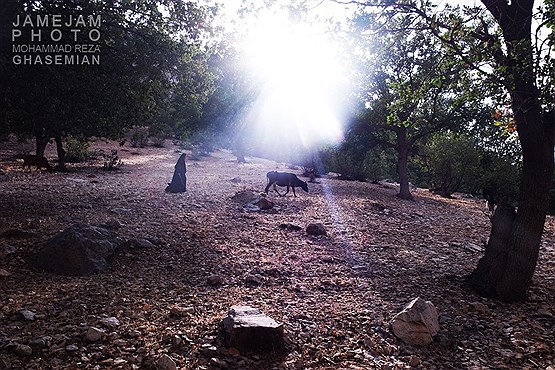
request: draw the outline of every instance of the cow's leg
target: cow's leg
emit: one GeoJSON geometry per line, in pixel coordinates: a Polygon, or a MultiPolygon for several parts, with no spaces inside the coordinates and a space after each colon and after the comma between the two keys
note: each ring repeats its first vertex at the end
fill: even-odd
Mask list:
{"type": "Polygon", "coordinates": [[[282,194],[277,190],[277,186],[274,182],[273,187],[274,190],[281,198],[282,194]]]}
{"type": "Polygon", "coordinates": [[[297,197],[295,192],[295,188],[296,187],[292,186],[292,190],[293,190],[294,197],[297,197]]]}
{"type": "Polygon", "coordinates": [[[287,195],[290,189],[289,185],[287,185],[286,191],[284,195],[285,197],[287,195]]]}
{"type": "MultiPolygon", "coordinates": [[[[268,183],[265,189],[265,193],[268,194],[269,189],[272,184],[269,180],[268,183]]],[[[274,183],[274,187],[275,189],[275,185],[274,183]]]]}

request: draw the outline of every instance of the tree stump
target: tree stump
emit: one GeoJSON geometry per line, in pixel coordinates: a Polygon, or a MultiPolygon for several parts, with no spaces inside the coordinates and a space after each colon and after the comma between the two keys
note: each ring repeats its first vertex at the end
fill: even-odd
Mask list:
{"type": "Polygon", "coordinates": [[[175,166],[175,168],[171,183],[169,183],[165,190],[166,192],[173,193],[180,193],[186,191],[186,167],[185,160],[186,154],[181,154],[175,166]]]}

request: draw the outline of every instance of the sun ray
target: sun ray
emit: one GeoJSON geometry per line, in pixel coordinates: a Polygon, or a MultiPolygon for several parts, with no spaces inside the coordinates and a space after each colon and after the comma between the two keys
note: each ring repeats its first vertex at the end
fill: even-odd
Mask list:
{"type": "Polygon", "coordinates": [[[244,48],[246,57],[245,66],[256,78],[260,85],[260,90],[258,98],[249,117],[252,122],[247,123],[256,134],[256,138],[269,150],[273,147],[272,143],[279,139],[279,147],[286,146],[309,150],[322,143],[336,143],[342,139],[342,99],[338,98],[341,87],[344,82],[342,68],[339,62],[339,47],[329,39],[323,29],[306,23],[291,22],[286,13],[266,13],[259,16],[244,43],[244,48]]]}

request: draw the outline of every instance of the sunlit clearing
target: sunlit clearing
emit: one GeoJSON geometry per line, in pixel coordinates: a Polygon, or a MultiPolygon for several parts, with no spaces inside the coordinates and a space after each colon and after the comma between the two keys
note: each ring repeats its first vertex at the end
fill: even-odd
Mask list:
{"type": "Polygon", "coordinates": [[[343,96],[342,86],[342,70],[338,61],[338,49],[334,43],[328,40],[324,32],[306,24],[293,23],[286,16],[273,13],[259,17],[254,28],[249,34],[244,45],[247,59],[246,66],[259,84],[257,89],[260,93],[247,119],[246,124],[254,135],[259,147],[263,147],[268,154],[288,152],[288,154],[314,149],[316,145],[338,143],[342,138],[341,116],[343,96]]]}

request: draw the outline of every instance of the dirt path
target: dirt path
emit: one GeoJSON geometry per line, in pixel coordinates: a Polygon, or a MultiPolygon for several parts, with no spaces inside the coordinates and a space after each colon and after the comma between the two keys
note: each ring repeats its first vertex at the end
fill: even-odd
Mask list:
{"type": "MultiPolygon", "coordinates": [[[[542,256],[528,303],[508,305],[481,299],[465,286],[463,277],[472,271],[482,253],[474,251],[488,238],[489,226],[481,201],[461,198],[446,200],[419,189],[414,203],[395,199],[395,187],[325,178],[309,184],[309,194],[299,191],[298,197],[268,195],[277,205],[270,211],[251,212],[229,199],[240,190],[264,191],[266,172],[274,169],[287,170],[286,165],[252,157],[247,164],[237,164],[230,153],[221,151],[199,161],[187,161],[188,192],[181,194],[163,193],[179,154],[174,147],[119,150],[125,164],[121,171],[104,172],[98,163],[76,166],[68,173],[24,173],[12,157],[19,144],[12,143],[0,152],[2,176],[0,183],[0,233],[15,229],[34,233],[22,238],[0,237],[0,246],[11,246],[16,251],[0,259],[0,267],[10,276],[0,276],[0,368],[29,369],[114,369],[149,368],[161,354],[169,354],[181,369],[218,367],[253,369],[339,369],[406,368],[447,369],[516,368],[545,369],[553,364],[554,347],[553,220],[549,218],[542,256]],[[128,247],[117,255],[108,272],[86,277],[64,277],[31,270],[24,260],[56,233],[78,221],[98,225],[114,219],[124,225],[118,232],[125,239],[147,238],[158,241],[156,248],[144,249],[128,247]],[[288,352],[282,356],[267,357],[229,351],[220,343],[219,323],[233,304],[254,305],[286,326],[288,352]],[[416,295],[433,302],[440,312],[441,330],[435,342],[426,348],[408,347],[393,336],[388,327],[389,319],[416,295]],[[86,343],[82,340],[87,328],[108,317],[116,317],[122,325],[107,331],[108,335],[100,342],[86,343]],[[311,237],[303,230],[311,221],[325,224],[329,236],[311,237]],[[184,318],[169,315],[173,304],[192,308],[184,318]],[[11,342],[31,345],[32,355],[18,354],[11,342]],[[35,321],[22,320],[17,313],[25,308],[38,314],[35,321]],[[212,274],[223,278],[222,286],[213,287],[206,281],[212,274]],[[302,232],[280,228],[280,224],[300,225],[302,232]],[[252,285],[252,276],[261,283],[252,285]]],[[[112,144],[96,144],[108,150],[112,144]]]]}

